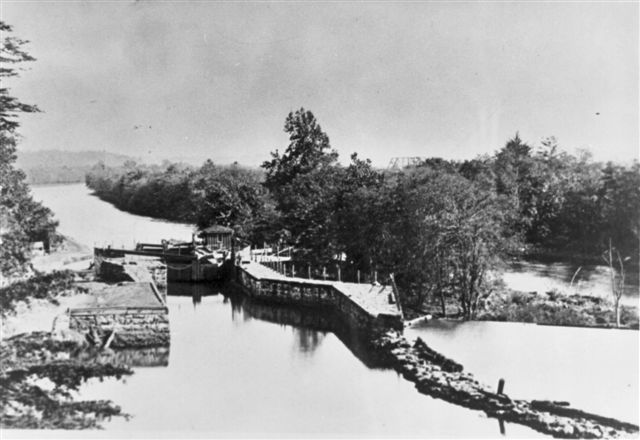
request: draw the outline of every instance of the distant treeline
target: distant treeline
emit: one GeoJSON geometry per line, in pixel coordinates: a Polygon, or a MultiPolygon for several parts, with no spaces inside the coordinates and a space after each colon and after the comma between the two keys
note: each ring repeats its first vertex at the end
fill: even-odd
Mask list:
{"type": "Polygon", "coordinates": [[[128,156],[98,151],[79,151],[75,152],[58,150],[41,150],[39,151],[19,151],[16,163],[17,167],[22,169],[26,176],[26,182],[30,184],[46,184],[83,182],[86,175],[96,163],[101,162],[108,166],[121,166],[128,160],[134,160],[128,156]]]}
{"type": "Polygon", "coordinates": [[[245,168],[237,165],[227,166],[216,166],[209,160],[198,168],[186,164],[165,162],[161,165],[141,165],[129,160],[122,167],[107,167],[102,162],[94,166],[86,176],[86,183],[102,199],[112,203],[118,208],[132,213],[175,221],[195,223],[203,227],[216,223],[234,226],[241,236],[249,236],[254,228],[256,222],[265,207],[266,190],[262,184],[264,174],[261,170],[245,168]]]}
{"type": "Polygon", "coordinates": [[[85,180],[98,196],[130,212],[173,220],[194,222],[202,226],[216,223],[235,227],[239,235],[255,243],[280,243],[298,248],[302,262],[315,265],[342,266],[345,277],[377,271],[381,277],[393,273],[413,304],[419,306],[429,292],[456,296],[466,317],[474,316],[479,300],[492,289],[486,274],[506,256],[533,250],[599,259],[609,240],[621,254],[637,262],[640,215],[640,165],[636,162],[627,166],[592,161],[587,153],[576,156],[560,150],[553,137],[534,148],[516,136],[494,154],[458,162],[431,158],[414,167],[397,170],[377,170],[354,154],[350,166],[344,167],[311,112],[302,109],[286,117],[285,130],[290,136],[290,143],[282,154],[277,151],[257,171],[236,166],[220,167],[209,161],[199,168],[175,164],[164,167],[140,166],[130,162],[119,168],[95,166],[85,180]]]}
{"type": "Polygon", "coordinates": [[[58,183],[62,184],[83,182],[87,173],[91,170],[91,166],[75,166],[71,167],[67,166],[61,166],[59,167],[44,167],[28,168],[24,170],[27,183],[34,185],[49,184],[54,184],[58,183]]]}

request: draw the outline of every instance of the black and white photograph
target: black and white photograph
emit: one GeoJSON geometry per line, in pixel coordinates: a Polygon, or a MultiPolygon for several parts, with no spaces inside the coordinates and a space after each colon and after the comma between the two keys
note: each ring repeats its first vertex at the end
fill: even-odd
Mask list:
{"type": "Polygon", "coordinates": [[[549,438],[586,439],[639,438],[640,322],[640,1],[424,1],[0,0],[0,435],[1,439],[70,438],[512,439],[549,438]]]}

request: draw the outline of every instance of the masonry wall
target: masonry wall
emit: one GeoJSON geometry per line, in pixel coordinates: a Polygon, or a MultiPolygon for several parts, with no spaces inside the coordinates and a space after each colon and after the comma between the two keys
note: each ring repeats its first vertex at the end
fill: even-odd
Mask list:
{"type": "Polygon", "coordinates": [[[115,335],[110,347],[117,348],[151,347],[168,346],[170,342],[170,335],[168,310],[162,306],[157,308],[146,308],[106,309],[102,310],[90,309],[75,309],[70,312],[70,320],[69,327],[84,334],[95,332],[105,341],[115,329],[115,335]]]}
{"type": "Polygon", "coordinates": [[[369,329],[373,327],[401,327],[401,322],[389,317],[371,315],[332,285],[311,280],[307,281],[263,278],[259,279],[250,274],[241,267],[237,267],[237,281],[248,295],[254,298],[271,302],[300,305],[315,307],[325,307],[332,308],[351,324],[355,327],[363,329],[369,329]]]}

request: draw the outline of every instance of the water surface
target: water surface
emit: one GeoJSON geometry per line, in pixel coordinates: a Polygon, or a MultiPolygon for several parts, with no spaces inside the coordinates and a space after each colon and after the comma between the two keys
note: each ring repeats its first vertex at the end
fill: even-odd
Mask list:
{"type": "MultiPolygon", "coordinates": [[[[184,285],[168,285],[171,334],[171,350],[140,354],[145,366],[134,367],[135,374],[123,380],[92,381],[81,390],[82,398],[111,399],[133,417],[128,421],[117,417],[105,425],[110,435],[186,433],[228,437],[242,436],[281,437],[313,436],[426,437],[499,437],[499,422],[473,411],[419,394],[412,384],[390,370],[381,368],[355,335],[337,325],[331,316],[254,303],[220,287],[184,285]]],[[[501,376],[507,380],[506,390],[515,397],[570,400],[575,406],[637,423],[638,399],[638,332],[547,327],[518,324],[479,322],[456,325],[445,324],[409,330],[407,336],[422,336],[430,346],[459,361],[481,380],[493,386],[501,376]]],[[[127,214],[94,197],[84,185],[34,186],[34,194],[55,212],[61,231],[88,246],[107,243],[129,246],[135,241],[159,242],[163,238],[191,239],[192,226],[127,214]]],[[[538,433],[521,425],[506,425],[507,437],[540,437],[538,433]]]]}
{"type": "MultiPolygon", "coordinates": [[[[488,418],[481,412],[468,410],[418,393],[413,385],[391,370],[379,368],[374,357],[365,350],[357,335],[336,325],[334,317],[309,311],[267,306],[244,299],[236,293],[206,285],[168,285],[171,335],[170,351],[146,351],[137,357],[128,351],[125,358],[142,361],[145,366],[134,367],[135,374],[122,380],[91,381],[80,390],[82,399],[111,399],[133,417],[129,421],[117,417],[105,424],[108,435],[152,435],[175,436],[179,433],[228,437],[245,436],[276,437],[322,436],[415,437],[476,437],[494,438],[500,435],[498,420],[488,418]]],[[[56,185],[34,188],[35,195],[54,211],[60,223],[59,231],[87,245],[107,243],[129,246],[134,241],[159,241],[164,238],[190,239],[192,226],[159,221],[122,212],[93,196],[84,185],[56,185]]],[[[526,427],[507,424],[507,437],[540,437],[538,433],[526,427]]]]}
{"type": "Polygon", "coordinates": [[[639,406],[638,400],[639,378],[639,333],[635,330],[627,330],[542,326],[533,324],[497,322],[468,322],[433,321],[404,331],[408,337],[421,337],[433,348],[460,362],[481,381],[496,388],[499,379],[504,378],[506,382],[505,391],[514,398],[568,400],[574,407],[638,424],[639,406]]]}
{"type": "MultiPolygon", "coordinates": [[[[169,296],[172,339],[169,362],[167,368],[136,368],[134,375],[126,379],[126,383],[94,381],[83,390],[83,398],[108,398],[118,403],[124,411],[135,415],[131,420],[115,419],[105,427],[110,431],[169,430],[203,431],[216,436],[296,436],[451,437],[499,437],[499,422],[482,414],[419,394],[411,384],[391,370],[376,368],[374,361],[329,330],[318,328],[331,321],[330,316],[304,327],[287,323],[301,320],[300,311],[288,310],[225,297],[222,293],[212,296],[202,296],[197,303],[190,296],[169,296]]],[[[508,437],[540,437],[538,433],[520,425],[506,425],[508,437]]]]}
{"type": "Polygon", "coordinates": [[[191,240],[193,229],[192,225],[172,222],[134,215],[122,211],[92,195],[92,191],[83,184],[75,184],[61,185],[51,185],[33,186],[32,190],[35,200],[41,201],[54,212],[56,218],[59,222],[58,232],[71,238],[88,247],[110,245],[114,247],[133,247],[136,242],[147,242],[158,243],[163,239],[191,240]]]}

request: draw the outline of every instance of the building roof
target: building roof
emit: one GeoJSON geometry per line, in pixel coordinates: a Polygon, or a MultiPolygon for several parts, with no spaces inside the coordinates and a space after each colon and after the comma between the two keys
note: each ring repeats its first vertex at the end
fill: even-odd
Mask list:
{"type": "Polygon", "coordinates": [[[212,225],[200,231],[200,234],[229,234],[233,233],[233,229],[220,225],[212,225]]]}

